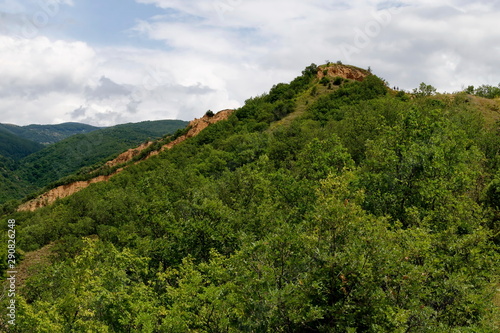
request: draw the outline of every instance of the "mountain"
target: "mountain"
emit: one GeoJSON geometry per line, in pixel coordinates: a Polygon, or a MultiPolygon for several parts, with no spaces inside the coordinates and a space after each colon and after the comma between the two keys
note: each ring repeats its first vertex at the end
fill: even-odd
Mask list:
{"type": "MultiPolygon", "coordinates": [[[[33,211],[5,207],[3,220],[15,220],[18,292],[16,296],[16,331],[171,332],[497,332],[499,327],[498,284],[500,280],[500,138],[494,104],[467,93],[436,94],[430,89],[408,92],[389,89],[382,79],[360,68],[338,64],[310,65],[291,83],[277,83],[268,93],[248,99],[243,107],[226,113],[223,120],[209,122],[214,115],[207,113],[197,124],[208,123],[203,129],[191,132],[189,126],[172,137],[144,144],[117,159],[117,173],[33,211]]],[[[0,242],[7,243],[9,224],[3,224],[0,242]]],[[[0,252],[0,265],[6,271],[8,252],[0,252]]],[[[7,306],[8,299],[3,298],[0,306],[7,306]]]]}
{"type": "Polygon", "coordinates": [[[45,145],[52,144],[76,134],[84,134],[99,129],[99,127],[79,123],[70,122],[54,125],[34,125],[20,126],[8,124],[0,124],[0,131],[6,131],[25,139],[45,145]]]}
{"type": "Polygon", "coordinates": [[[160,121],[149,121],[119,125],[92,131],[85,134],[77,134],[56,143],[50,145],[20,160],[11,177],[19,179],[19,185],[15,190],[7,191],[7,183],[0,183],[0,190],[5,193],[0,202],[4,202],[8,199],[19,199],[56,181],[61,178],[72,174],[85,167],[90,167],[99,162],[107,159],[145,141],[173,133],[177,130],[185,127],[187,122],[176,120],[162,120],[160,121]]]}
{"type": "Polygon", "coordinates": [[[121,172],[126,168],[132,165],[143,161],[158,154],[166,149],[170,149],[188,139],[197,135],[208,126],[227,119],[234,110],[221,110],[216,114],[207,114],[199,119],[195,119],[189,123],[185,130],[177,132],[177,135],[146,142],[135,148],[132,148],[122,153],[115,158],[99,165],[94,168],[81,170],[78,174],[63,178],[57,182],[52,184],[44,193],[26,202],[19,206],[18,211],[32,211],[51,204],[59,199],[64,198],[84,189],[92,184],[104,181],[108,181],[111,177],[121,172]]]}
{"type": "Polygon", "coordinates": [[[0,203],[5,202],[12,198],[14,194],[20,193],[24,193],[25,189],[30,187],[28,183],[20,179],[16,176],[14,172],[18,164],[13,160],[0,155],[0,203]]]}
{"type": "Polygon", "coordinates": [[[42,149],[43,145],[40,144],[21,137],[15,134],[0,127],[0,155],[11,159],[18,160],[42,149]]]}

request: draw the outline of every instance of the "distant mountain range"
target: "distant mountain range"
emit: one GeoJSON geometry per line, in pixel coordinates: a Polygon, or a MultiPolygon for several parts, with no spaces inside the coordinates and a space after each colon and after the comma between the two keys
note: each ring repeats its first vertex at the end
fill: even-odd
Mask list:
{"type": "Polygon", "coordinates": [[[101,128],[79,123],[67,123],[56,125],[39,125],[19,126],[7,124],[0,124],[0,204],[10,199],[19,199],[42,188],[50,183],[75,172],[82,168],[110,158],[149,139],[155,139],[172,133],[187,126],[188,122],[177,120],[163,120],[124,124],[105,128],[101,128]]]}
{"type": "Polygon", "coordinates": [[[56,143],[66,138],[76,134],[83,134],[102,128],[85,124],[72,122],[53,125],[34,125],[20,126],[9,124],[0,124],[0,132],[5,132],[13,134],[25,139],[45,145],[56,143]]]}
{"type": "Polygon", "coordinates": [[[46,146],[58,142],[76,134],[84,134],[101,128],[85,124],[69,122],[67,123],[52,125],[33,125],[21,126],[10,124],[6,124],[0,123],[0,155],[17,160],[18,160],[42,149],[46,146]]]}

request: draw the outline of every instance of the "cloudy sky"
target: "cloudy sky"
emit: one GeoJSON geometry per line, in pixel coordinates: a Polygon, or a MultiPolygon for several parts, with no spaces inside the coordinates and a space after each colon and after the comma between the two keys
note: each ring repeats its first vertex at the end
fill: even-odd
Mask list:
{"type": "Polygon", "coordinates": [[[34,123],[50,124],[75,121],[104,126],[120,123],[162,119],[191,119],[202,116],[208,109],[217,110],[241,106],[247,98],[265,93],[276,83],[290,81],[311,63],[321,64],[327,61],[339,61],[370,69],[394,86],[409,90],[424,82],[431,84],[443,92],[457,91],[468,85],[490,84],[497,85],[500,81],[500,35],[497,27],[500,16],[500,1],[441,0],[353,0],[349,1],[319,0],[0,0],[0,122],[22,125],[34,123]]]}

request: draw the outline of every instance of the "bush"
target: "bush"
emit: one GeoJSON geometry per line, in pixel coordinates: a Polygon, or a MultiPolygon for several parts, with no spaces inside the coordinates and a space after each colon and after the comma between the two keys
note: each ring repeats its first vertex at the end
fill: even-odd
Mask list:
{"type": "Polygon", "coordinates": [[[337,76],[337,77],[334,78],[333,83],[334,85],[338,85],[337,86],[342,84],[343,82],[343,78],[337,76]]]}

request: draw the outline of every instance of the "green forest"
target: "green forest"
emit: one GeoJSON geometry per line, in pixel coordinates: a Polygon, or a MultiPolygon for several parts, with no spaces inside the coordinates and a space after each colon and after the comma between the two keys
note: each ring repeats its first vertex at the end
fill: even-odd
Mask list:
{"type": "Polygon", "coordinates": [[[40,144],[47,145],[58,142],[76,134],[85,134],[101,128],[81,123],[73,123],[69,122],[55,125],[39,125],[35,124],[24,126],[20,126],[9,124],[0,124],[0,132],[3,131],[40,144]]]}
{"type": "MultiPolygon", "coordinates": [[[[19,200],[30,194],[34,195],[53,185],[62,178],[67,177],[78,172],[85,172],[97,167],[126,150],[135,147],[144,142],[172,134],[177,130],[186,126],[187,122],[179,120],[161,120],[159,121],[147,121],[136,123],[123,124],[96,130],[83,134],[75,134],[56,143],[44,146],[26,139],[10,135],[4,143],[10,150],[22,154],[24,146],[19,143],[27,142],[41,147],[24,154],[20,158],[14,159],[2,153],[2,132],[0,132],[0,204],[13,200],[19,200]]],[[[34,128],[39,131],[38,135],[53,136],[57,137],[89,127],[88,125],[70,124],[43,126],[32,125],[24,127],[27,134],[33,135],[34,128]]],[[[9,202],[9,206],[15,205],[17,201],[9,202]]]]}
{"type": "MultiPolygon", "coordinates": [[[[368,73],[362,82],[332,76],[319,80],[316,73],[324,67],[310,65],[292,82],[276,84],[269,92],[249,99],[227,119],[212,125],[190,139],[150,159],[131,166],[108,181],[100,183],[34,212],[16,212],[13,208],[2,217],[1,244],[7,244],[7,219],[16,219],[16,256],[22,261],[32,253],[50,252],[43,261],[29,266],[28,275],[16,297],[16,325],[5,329],[9,332],[230,332],[498,332],[500,328],[500,259],[500,124],[494,116],[497,100],[478,95],[475,88],[455,94],[437,94],[425,84],[411,92],[390,90],[384,80],[368,73]]],[[[7,271],[7,252],[0,251],[2,271],[7,271]]],[[[2,312],[9,301],[5,298],[0,301],[2,312]]],[[[2,315],[0,325],[7,327],[6,316],[2,315]]]]}

